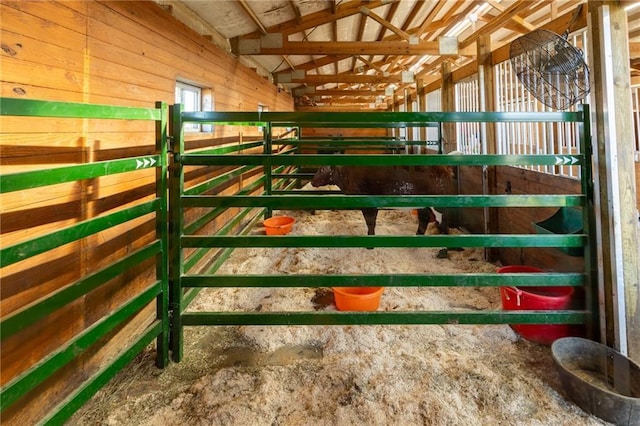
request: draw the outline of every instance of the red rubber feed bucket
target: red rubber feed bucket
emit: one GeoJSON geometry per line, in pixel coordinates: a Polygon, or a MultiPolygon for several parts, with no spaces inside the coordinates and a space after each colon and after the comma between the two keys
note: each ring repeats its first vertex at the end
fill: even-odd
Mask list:
{"type": "Polygon", "coordinates": [[[337,309],[341,311],[375,311],[378,309],[381,297],[385,287],[333,287],[336,306],[337,309]]]}
{"type": "MultiPolygon", "coordinates": [[[[503,310],[561,310],[569,308],[574,289],[568,285],[561,287],[500,287],[503,310]]],[[[558,338],[572,336],[572,326],[568,324],[559,324],[555,325],[541,324],[522,325],[518,324],[511,324],[510,327],[525,339],[545,345],[549,345],[558,338]]],[[[498,268],[497,273],[538,273],[544,271],[534,267],[514,265],[498,268]]]]}

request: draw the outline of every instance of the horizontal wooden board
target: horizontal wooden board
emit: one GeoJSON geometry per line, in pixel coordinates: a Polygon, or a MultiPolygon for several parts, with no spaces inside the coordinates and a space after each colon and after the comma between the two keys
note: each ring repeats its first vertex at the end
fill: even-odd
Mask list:
{"type": "Polygon", "coordinates": [[[76,13],[59,2],[41,1],[35,2],[13,1],[3,1],[0,5],[0,13],[2,17],[2,29],[17,34],[23,34],[30,39],[49,40],[50,44],[73,51],[82,52],[86,38],[85,32],[86,24],[86,18],[81,14],[76,13]]]}
{"type": "Polygon", "coordinates": [[[73,243],[59,248],[51,252],[39,255],[2,269],[2,290],[0,298],[0,307],[3,315],[7,315],[28,304],[80,278],[80,243],[73,243]],[[34,281],[33,276],[39,278],[34,281]]]}
{"type": "Polygon", "coordinates": [[[0,33],[3,45],[7,46],[13,54],[4,52],[6,55],[25,62],[58,68],[81,73],[84,72],[86,56],[83,48],[84,44],[84,40],[78,37],[79,46],[77,50],[69,49],[69,47],[63,47],[47,42],[46,38],[43,40],[35,38],[27,37],[21,34],[17,34],[3,29],[0,33]]]}
{"type": "MultiPolygon", "coordinates": [[[[38,2],[4,2],[0,5],[3,18],[2,38],[9,48],[2,51],[3,72],[0,92],[2,96],[132,106],[153,107],[157,101],[173,102],[175,81],[181,79],[197,83],[212,91],[215,109],[255,111],[260,104],[271,110],[293,110],[293,99],[203,37],[186,28],[153,2],[42,1],[38,2]]],[[[69,164],[149,155],[155,152],[155,123],[136,121],[27,118],[2,116],[0,120],[0,161],[4,172],[45,169],[69,164]]],[[[155,195],[154,169],[140,171],[0,195],[3,246],[21,241],[97,216],[153,199],[155,195]]],[[[2,313],[6,315],[123,257],[155,240],[155,217],[151,214],[10,266],[3,269],[2,313]]],[[[33,423],[92,372],[104,365],[132,337],[131,333],[119,332],[103,342],[73,368],[53,378],[30,396],[5,413],[10,419],[33,423]],[[39,398],[44,398],[49,404],[32,404],[39,398]]],[[[148,262],[123,274],[89,296],[79,310],[62,313],[60,322],[74,324],[73,333],[90,325],[155,279],[155,268],[148,262]]],[[[260,129],[216,126],[211,134],[188,134],[190,148],[197,149],[261,137],[260,129]]],[[[62,345],[70,334],[52,333],[42,342],[27,347],[31,355],[21,357],[19,344],[7,363],[9,375],[2,378],[8,378],[39,362],[55,346],[62,345]]],[[[188,184],[204,181],[229,169],[225,168],[193,168],[188,170],[188,184]]],[[[232,193],[259,176],[257,170],[220,187],[232,193]]],[[[201,232],[215,232],[235,215],[229,210],[205,226],[201,232]]],[[[152,305],[144,320],[121,329],[138,330],[154,316],[152,305]]],[[[33,329],[45,332],[49,323],[45,320],[34,325],[33,329]]],[[[186,213],[192,218],[198,211],[186,213]]]]}

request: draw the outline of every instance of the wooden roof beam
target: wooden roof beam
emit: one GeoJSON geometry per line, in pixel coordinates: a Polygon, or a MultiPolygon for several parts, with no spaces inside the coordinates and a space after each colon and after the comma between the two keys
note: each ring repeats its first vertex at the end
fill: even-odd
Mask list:
{"type": "MultiPolygon", "coordinates": [[[[322,105],[318,106],[306,105],[296,106],[296,111],[301,112],[344,112],[346,107],[344,105],[338,106],[326,106],[322,105]]],[[[355,108],[355,104],[353,107],[346,109],[349,111],[362,111],[371,110],[367,104],[358,104],[362,106],[359,108],[355,108]]]]}
{"type": "MultiPolygon", "coordinates": [[[[281,48],[271,48],[261,47],[256,50],[242,51],[242,44],[239,48],[239,54],[264,55],[352,55],[356,54],[363,55],[440,55],[439,42],[427,42],[423,41],[418,44],[412,44],[404,42],[394,41],[372,42],[305,42],[283,41],[281,48]]],[[[472,47],[469,49],[459,49],[459,54],[454,56],[475,56],[477,52],[472,47]]]]}
{"type": "MultiPolygon", "coordinates": [[[[556,33],[563,33],[573,20],[574,11],[572,10],[544,25],[537,28],[540,29],[544,29],[552,31],[556,33]]],[[[498,63],[509,59],[509,53],[510,43],[507,43],[492,52],[493,64],[498,63]]],[[[587,8],[583,8],[573,26],[574,29],[584,28],[587,24],[587,8]]]]}
{"type": "MultiPolygon", "coordinates": [[[[522,28],[521,32],[526,33],[534,30],[535,26],[529,23],[524,19],[518,15],[514,15],[511,19],[513,21],[522,28]]],[[[499,12],[504,12],[505,8],[501,4],[494,0],[487,0],[488,4],[499,12]]]]}
{"type": "Polygon", "coordinates": [[[345,99],[339,98],[320,98],[316,95],[312,97],[314,101],[319,104],[343,104],[341,105],[350,104],[375,103],[376,98],[375,96],[371,96],[364,98],[349,98],[345,99]]]}
{"type": "Polygon", "coordinates": [[[261,22],[258,17],[255,13],[247,3],[246,0],[237,0],[237,1],[245,12],[259,29],[262,34],[267,34],[267,30],[261,22]]]}
{"type": "MultiPolygon", "coordinates": [[[[335,7],[335,14],[332,7],[327,8],[329,9],[303,16],[297,23],[295,19],[267,28],[267,32],[272,33],[281,33],[287,36],[308,29],[325,24],[360,13],[360,7],[365,6],[370,9],[374,9],[400,0],[376,0],[372,1],[352,1],[346,2],[335,7]]],[[[256,38],[260,36],[259,32],[254,32],[240,37],[241,39],[250,38],[256,38]]]]}
{"type": "Polygon", "coordinates": [[[361,56],[356,56],[356,58],[363,62],[366,65],[371,69],[374,69],[380,73],[384,74],[385,72],[382,68],[366,59],[361,56]]]}
{"type": "Polygon", "coordinates": [[[433,8],[428,14],[424,21],[416,31],[419,37],[421,36],[434,21],[437,14],[446,4],[446,1],[438,1],[433,8]]]}
{"type": "Polygon", "coordinates": [[[295,19],[297,23],[300,23],[300,21],[302,17],[300,10],[294,0],[289,0],[289,4],[293,11],[296,17],[295,19]]]}
{"type": "Polygon", "coordinates": [[[395,26],[388,21],[373,12],[368,8],[363,6],[360,10],[362,14],[363,14],[371,18],[389,30],[396,34],[400,37],[408,41],[413,44],[417,44],[418,40],[412,36],[408,33],[395,26]]]}
{"type": "MultiPolygon", "coordinates": [[[[336,63],[344,59],[350,58],[353,55],[327,55],[317,59],[313,59],[309,62],[304,63],[302,64],[296,65],[295,69],[308,71],[317,68],[336,63]]],[[[284,70],[274,74],[290,72],[289,70],[284,70]]]]}
{"type": "MultiPolygon", "coordinates": [[[[442,34],[445,34],[457,25],[460,21],[465,19],[476,9],[477,5],[483,2],[479,0],[476,0],[467,5],[468,6],[458,13],[452,13],[445,16],[445,18],[441,21],[444,26],[442,30],[442,34]]],[[[463,6],[463,2],[459,2],[459,7],[463,6]]]]}
{"type": "Polygon", "coordinates": [[[459,43],[459,48],[464,48],[473,44],[480,35],[489,35],[495,31],[498,28],[504,25],[504,22],[521,13],[530,13],[537,8],[546,6],[547,4],[551,3],[551,0],[544,0],[540,2],[533,2],[525,0],[521,0],[516,2],[506,9],[496,17],[476,31],[464,40],[459,43]]]}
{"type": "Polygon", "coordinates": [[[286,55],[283,55],[282,57],[285,62],[289,65],[290,69],[295,70],[296,68],[291,62],[286,55]]]}
{"type": "MultiPolygon", "coordinates": [[[[363,36],[364,34],[366,23],[366,18],[361,15],[359,17],[359,25],[357,37],[357,41],[362,41],[363,36]]],[[[356,62],[357,64],[356,56],[353,56],[352,59],[351,63],[351,67],[350,67],[353,72],[355,72],[356,68],[356,62]]]]}
{"type": "MultiPolygon", "coordinates": [[[[401,28],[404,32],[405,31],[409,28],[412,22],[418,14],[423,8],[426,3],[427,5],[427,2],[422,1],[418,1],[413,7],[408,14],[401,28]]],[[[388,18],[387,19],[388,21],[392,21],[388,18]]]]}
{"type": "MultiPolygon", "coordinates": [[[[338,41],[338,35],[337,20],[334,20],[331,25],[332,29],[332,40],[334,41],[338,41]]],[[[334,62],[333,64],[334,68],[334,74],[337,74],[339,70],[338,67],[338,62],[334,62]]],[[[337,7],[335,1],[333,1],[332,4],[332,11],[335,15],[335,13],[337,7]]]]}
{"type": "MultiPolygon", "coordinates": [[[[266,29],[258,17],[255,13],[247,3],[246,0],[238,0],[238,2],[245,12],[258,27],[263,35],[268,33],[266,29]]],[[[290,61],[286,55],[282,55],[283,60],[288,64],[291,69],[295,69],[295,67],[290,61]]],[[[296,9],[297,11],[297,6],[296,9]]],[[[299,9],[298,12],[299,14],[299,9]]]]}
{"type": "Polygon", "coordinates": [[[359,89],[361,90],[353,89],[336,90],[328,89],[323,90],[316,90],[313,96],[346,96],[344,97],[353,96],[353,97],[360,96],[383,96],[386,92],[383,90],[367,90],[359,89]]]}
{"type": "Polygon", "coordinates": [[[320,85],[334,83],[370,84],[399,83],[402,81],[402,75],[396,75],[383,76],[379,75],[365,75],[343,74],[339,74],[337,75],[307,75],[303,78],[299,79],[292,79],[291,83],[306,83],[312,85],[320,85]]]}
{"type": "MultiPolygon", "coordinates": [[[[397,11],[398,7],[400,3],[398,2],[394,2],[388,10],[387,14],[385,18],[388,22],[391,22],[397,11]]],[[[381,25],[378,34],[376,38],[377,41],[382,41],[387,30],[387,28],[386,27],[381,25]]],[[[373,61],[373,56],[370,56],[368,60],[373,61]]],[[[385,57],[384,59],[386,63],[387,58],[385,57]]],[[[417,2],[420,3],[422,2],[417,2]]],[[[404,27],[403,30],[405,29],[404,27]]]]}

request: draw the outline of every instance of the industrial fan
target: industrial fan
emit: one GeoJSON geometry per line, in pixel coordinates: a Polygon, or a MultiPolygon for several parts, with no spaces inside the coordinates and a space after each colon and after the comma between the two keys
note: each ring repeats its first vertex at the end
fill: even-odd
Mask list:
{"type": "Polygon", "coordinates": [[[586,97],[590,91],[589,84],[589,69],[583,58],[582,51],[568,42],[568,31],[562,36],[548,30],[538,29],[520,37],[512,42],[510,48],[510,57],[512,66],[518,79],[535,98],[545,105],[554,109],[563,110],[568,108],[586,97]]]}

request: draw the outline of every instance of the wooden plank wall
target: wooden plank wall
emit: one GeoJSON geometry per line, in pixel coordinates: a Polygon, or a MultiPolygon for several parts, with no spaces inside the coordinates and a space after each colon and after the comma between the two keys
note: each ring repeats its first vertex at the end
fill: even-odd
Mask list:
{"type": "MultiPolygon", "coordinates": [[[[153,2],[93,1],[2,1],[0,5],[2,54],[1,96],[34,99],[151,107],[158,101],[173,103],[175,82],[179,79],[210,89],[217,111],[255,111],[259,104],[271,110],[289,111],[293,110],[293,99],[230,55],[173,18],[153,2]]],[[[2,117],[0,121],[0,163],[4,173],[148,154],[154,150],[154,128],[152,123],[67,119],[37,119],[2,117]]],[[[0,237],[4,247],[154,196],[154,176],[151,168],[139,172],[53,186],[46,189],[6,194],[0,198],[0,237]]],[[[6,315],[65,286],[145,244],[154,238],[154,218],[147,217],[3,269],[0,309],[6,315]]],[[[102,315],[126,300],[154,279],[154,265],[146,264],[119,277],[96,291],[3,342],[0,358],[2,372],[0,383],[4,384],[28,369],[73,336],[95,323],[102,315]]],[[[153,319],[155,306],[150,306],[133,321],[90,351],[87,355],[3,413],[2,424],[34,424],[126,344],[128,340],[153,319]]],[[[240,135],[237,129],[217,126],[213,133],[189,135],[189,148],[198,148],[255,137],[259,134],[240,135]]],[[[194,182],[206,179],[206,173],[193,173],[194,182]]]]}
{"type": "MultiPolygon", "coordinates": [[[[580,194],[580,181],[576,179],[550,175],[515,167],[496,167],[497,194],[505,194],[509,192],[514,195],[525,194],[580,194]]],[[[550,248],[539,249],[527,248],[504,248],[499,250],[499,259],[503,265],[528,265],[551,271],[564,272],[580,271],[584,269],[582,257],[571,256],[558,249],[550,248]]],[[[557,208],[503,208],[498,210],[498,228],[500,233],[513,234],[511,233],[523,234],[536,233],[531,223],[541,221],[553,215],[557,208]]],[[[459,178],[461,193],[466,194],[482,194],[481,173],[480,167],[461,167],[459,178]]],[[[463,209],[462,225],[473,233],[484,233],[484,218],[482,209],[463,209]]]]}

